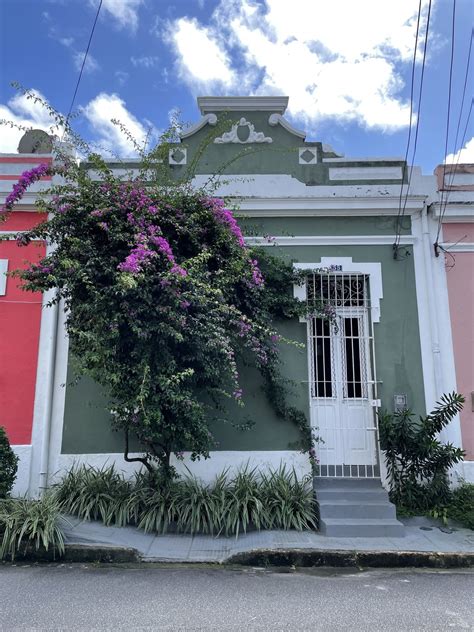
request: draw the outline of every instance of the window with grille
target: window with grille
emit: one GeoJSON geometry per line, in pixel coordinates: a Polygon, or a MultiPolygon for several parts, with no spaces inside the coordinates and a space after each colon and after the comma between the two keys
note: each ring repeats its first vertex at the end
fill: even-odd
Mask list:
{"type": "Polygon", "coordinates": [[[312,307],[320,303],[334,307],[368,307],[368,279],[367,275],[359,274],[351,274],[345,275],[333,273],[313,273],[307,276],[307,298],[308,306],[312,307]]]}

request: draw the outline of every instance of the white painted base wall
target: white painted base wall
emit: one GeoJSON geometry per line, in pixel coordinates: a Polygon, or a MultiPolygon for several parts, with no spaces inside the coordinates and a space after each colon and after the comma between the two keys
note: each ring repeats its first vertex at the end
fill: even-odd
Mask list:
{"type": "MultiPolygon", "coordinates": [[[[227,469],[231,475],[248,464],[250,468],[256,468],[262,471],[278,468],[281,464],[285,464],[288,468],[294,468],[298,477],[301,478],[306,475],[311,475],[311,468],[307,456],[297,451],[212,451],[209,459],[192,462],[190,458],[190,453],[184,453],[184,461],[179,461],[173,456],[172,463],[180,474],[186,475],[189,471],[205,483],[213,481],[218,474],[227,469]]],[[[86,464],[98,467],[108,466],[114,464],[119,471],[129,476],[140,469],[141,463],[129,463],[124,461],[122,453],[110,453],[106,454],[62,454],[58,456],[55,466],[49,479],[50,483],[58,480],[68,470],[74,465],[86,464]]],[[[131,454],[132,457],[140,455],[131,454]]]]}
{"type": "Polygon", "coordinates": [[[32,445],[11,445],[12,449],[19,458],[17,476],[13,487],[12,494],[14,496],[21,496],[26,494],[29,492],[31,460],[32,454],[32,445]]]}
{"type": "Polygon", "coordinates": [[[473,483],[474,485],[474,461],[462,461],[453,468],[455,474],[451,476],[451,480],[454,486],[457,486],[460,482],[473,483]]]}

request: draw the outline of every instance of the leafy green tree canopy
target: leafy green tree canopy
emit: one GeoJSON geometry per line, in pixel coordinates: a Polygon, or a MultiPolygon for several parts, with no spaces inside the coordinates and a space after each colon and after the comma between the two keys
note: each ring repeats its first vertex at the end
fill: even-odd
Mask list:
{"type": "Polygon", "coordinates": [[[169,468],[170,454],[190,450],[193,458],[206,457],[214,442],[209,426],[209,407],[231,398],[242,406],[246,396],[241,389],[238,365],[243,358],[261,370],[268,393],[279,415],[292,419],[302,431],[302,447],[313,455],[311,434],[304,415],[286,404],[283,381],[278,370],[278,344],[281,340],[273,324],[275,318],[293,318],[304,312],[305,306],[291,296],[292,284],[300,278],[290,264],[270,255],[264,247],[258,250],[247,247],[237,221],[223,200],[184,184],[162,185],[149,178],[151,162],[147,162],[138,175],[117,176],[97,155],[90,155],[87,169],[69,159],[52,168],[45,164],[24,173],[6,201],[3,214],[7,214],[31,184],[49,172],[62,175],[62,184],[53,186],[36,205],[49,216],[34,229],[17,237],[19,245],[26,245],[33,239],[43,239],[53,245],[45,258],[19,273],[25,290],[45,291],[56,287],[54,303],[62,299],[67,312],[66,326],[71,350],[81,370],[100,383],[111,400],[114,427],[125,432],[125,457],[128,461],[128,437],[133,434],[144,448],[143,462],[149,469],[151,460],[169,468]]]}

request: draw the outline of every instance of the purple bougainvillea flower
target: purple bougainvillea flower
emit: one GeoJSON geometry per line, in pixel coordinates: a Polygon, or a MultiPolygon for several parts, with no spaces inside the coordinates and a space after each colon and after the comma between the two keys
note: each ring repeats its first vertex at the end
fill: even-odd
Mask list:
{"type": "Polygon", "coordinates": [[[43,163],[32,169],[23,172],[18,181],[13,187],[12,190],[6,199],[1,212],[7,212],[11,210],[16,202],[20,200],[29,186],[49,173],[50,167],[47,163],[43,163]]]}

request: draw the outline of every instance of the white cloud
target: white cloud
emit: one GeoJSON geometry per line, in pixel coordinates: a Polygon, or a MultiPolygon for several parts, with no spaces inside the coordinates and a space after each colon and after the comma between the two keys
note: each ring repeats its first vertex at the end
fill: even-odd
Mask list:
{"type": "MultiPolygon", "coordinates": [[[[84,73],[91,73],[100,69],[99,63],[95,59],[89,52],[84,65],[84,73]]],[[[73,59],[75,67],[78,72],[80,71],[84,60],[84,51],[78,51],[73,54],[73,59]]]]}
{"type": "MultiPolygon", "coordinates": [[[[215,93],[252,94],[284,94],[290,96],[289,115],[302,121],[311,129],[322,119],[334,118],[344,121],[357,121],[367,127],[392,131],[408,125],[410,105],[399,96],[403,85],[400,68],[408,68],[413,55],[418,5],[417,0],[361,0],[354,2],[343,0],[291,0],[268,0],[264,3],[257,3],[252,0],[221,0],[208,26],[184,17],[171,22],[168,30],[169,36],[174,43],[181,76],[193,90],[204,88],[215,93]]],[[[428,0],[423,0],[424,13],[428,0]]]]}
{"type": "Polygon", "coordinates": [[[445,163],[455,163],[459,164],[466,163],[474,163],[474,136],[468,141],[467,141],[463,148],[457,152],[453,154],[449,154],[446,158],[445,163]]]}
{"type": "Polygon", "coordinates": [[[136,154],[133,144],[111,120],[114,119],[120,121],[134,140],[142,147],[147,137],[150,142],[156,137],[157,133],[152,127],[150,136],[148,121],[141,122],[127,109],[124,101],[116,94],[101,93],[84,107],[80,109],[93,129],[97,144],[101,147],[121,156],[130,156],[136,154]]]}
{"type": "Polygon", "coordinates": [[[120,86],[121,86],[125,85],[129,78],[129,73],[126,72],[121,70],[117,70],[114,74],[120,86]]]}
{"type": "Polygon", "coordinates": [[[218,83],[229,88],[235,81],[235,76],[230,67],[230,62],[222,44],[218,40],[217,33],[199,25],[197,21],[186,18],[180,18],[170,25],[168,37],[174,45],[178,56],[181,76],[191,83],[198,84],[203,87],[207,85],[218,83]]]}
{"type": "Polygon", "coordinates": [[[155,67],[159,61],[159,57],[155,56],[147,56],[137,57],[131,56],[130,61],[134,67],[142,67],[147,69],[155,67]]]}
{"type": "MultiPolygon", "coordinates": [[[[0,104],[0,119],[27,128],[41,129],[50,133],[53,131],[58,135],[58,129],[52,130],[54,123],[47,110],[38,100],[35,104],[34,99],[29,99],[24,95],[17,95],[9,101],[7,105],[0,104]]],[[[19,141],[25,132],[14,126],[6,125],[2,125],[0,129],[0,151],[6,153],[17,153],[19,141]]],[[[33,93],[42,100],[46,100],[44,96],[37,90],[32,90],[33,93]]]]}
{"type": "MultiPolygon", "coordinates": [[[[147,148],[158,138],[158,132],[148,120],[139,121],[126,107],[125,102],[116,94],[100,93],[85,106],[80,108],[80,111],[90,125],[91,131],[90,141],[98,147],[121,156],[131,156],[136,154],[133,144],[110,119],[116,119],[120,122],[141,147],[147,138],[147,148]]],[[[22,95],[16,95],[6,105],[0,104],[0,120],[5,120],[27,128],[41,129],[61,137],[62,129],[57,128],[46,107],[39,102],[22,95]]],[[[16,154],[19,142],[24,132],[8,125],[3,125],[0,129],[0,152],[16,154]]],[[[47,103],[45,98],[37,89],[31,92],[47,103]]]]}
{"type": "MultiPolygon", "coordinates": [[[[103,0],[102,8],[101,11],[105,14],[107,14],[112,17],[117,27],[121,29],[123,28],[135,32],[138,26],[138,9],[143,4],[143,0],[103,0]]],[[[98,0],[89,0],[89,4],[97,8],[98,0]]]]}

